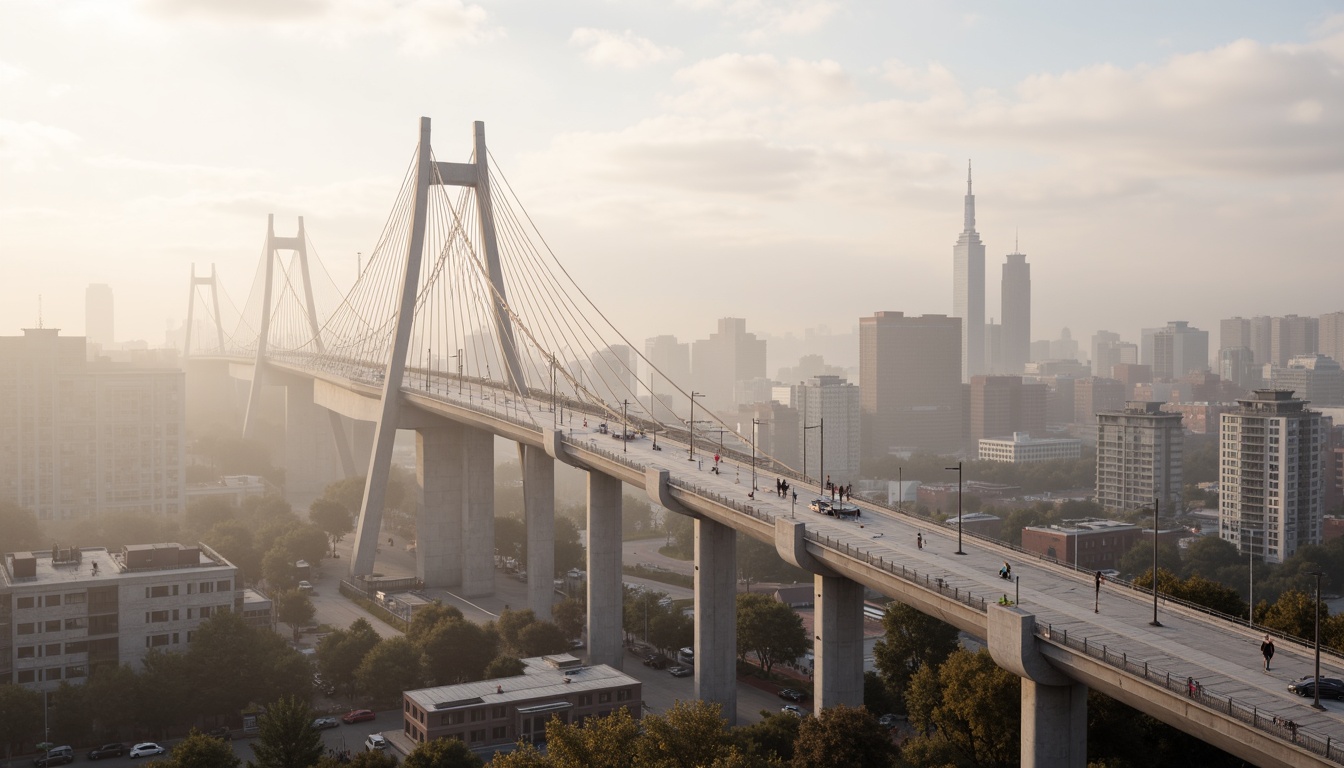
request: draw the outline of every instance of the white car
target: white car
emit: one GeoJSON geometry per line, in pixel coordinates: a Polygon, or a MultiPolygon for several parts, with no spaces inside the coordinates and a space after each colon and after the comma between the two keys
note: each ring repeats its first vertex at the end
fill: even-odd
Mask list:
{"type": "Polygon", "coordinates": [[[129,752],[129,758],[135,758],[164,754],[166,750],[157,743],[149,742],[135,744],[129,752]]]}
{"type": "Polygon", "coordinates": [[[376,733],[368,735],[364,743],[365,749],[370,752],[387,750],[388,745],[386,740],[381,734],[376,733]]]}
{"type": "Polygon", "coordinates": [[[781,713],[788,714],[799,717],[803,717],[804,713],[799,707],[792,704],[781,706],[781,713]]]}
{"type": "Polygon", "coordinates": [[[298,581],[298,591],[305,593],[309,593],[313,592],[313,585],[309,581],[305,580],[298,581]]]}

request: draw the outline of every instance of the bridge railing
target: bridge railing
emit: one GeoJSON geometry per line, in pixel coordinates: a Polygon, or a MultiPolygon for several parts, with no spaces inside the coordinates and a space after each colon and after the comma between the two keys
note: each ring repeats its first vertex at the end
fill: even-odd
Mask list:
{"type": "Polygon", "coordinates": [[[1088,637],[1071,636],[1067,630],[1036,622],[1034,632],[1038,637],[1051,644],[1075,650],[1172,692],[1184,695],[1206,708],[1237,719],[1273,736],[1301,747],[1344,766],[1344,749],[1330,737],[1300,727],[1292,720],[1267,712],[1262,713],[1254,706],[1208,689],[1192,678],[1175,676],[1169,671],[1152,666],[1146,661],[1129,661],[1126,653],[1109,649],[1107,645],[1090,641],[1088,637]]]}
{"type": "Polygon", "coordinates": [[[914,584],[939,593],[943,596],[966,605],[981,613],[987,612],[987,602],[984,597],[978,596],[966,589],[952,585],[943,578],[924,573],[875,555],[866,550],[812,531],[805,531],[804,536],[806,540],[813,541],[838,553],[870,565],[914,584]]]}

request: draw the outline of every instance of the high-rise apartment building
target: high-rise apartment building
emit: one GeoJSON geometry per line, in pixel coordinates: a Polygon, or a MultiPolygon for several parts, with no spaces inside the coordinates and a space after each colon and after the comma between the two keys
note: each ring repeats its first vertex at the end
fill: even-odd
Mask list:
{"type": "Polygon", "coordinates": [[[1251,398],[1238,400],[1239,409],[1221,416],[1220,441],[1220,537],[1237,545],[1240,552],[1263,556],[1266,562],[1282,562],[1304,545],[1321,542],[1322,501],[1324,492],[1323,455],[1328,433],[1320,413],[1306,408],[1306,403],[1287,390],[1255,390],[1251,398]]]}
{"type": "Polygon", "coordinates": [[[86,289],[85,314],[85,336],[90,344],[109,350],[115,341],[113,293],[111,287],[105,284],[90,284],[86,289]]]}
{"type": "Polygon", "coordinates": [[[643,374],[644,382],[653,394],[655,403],[652,408],[654,418],[660,421],[672,421],[675,417],[674,410],[681,397],[677,392],[678,387],[686,391],[691,386],[690,345],[678,341],[675,336],[661,335],[646,339],[645,346],[646,365],[657,370],[648,370],[643,374]]]}
{"type": "Polygon", "coordinates": [[[711,334],[708,339],[697,340],[692,344],[691,357],[693,387],[706,395],[702,404],[711,409],[728,411],[739,402],[737,396],[738,382],[766,377],[766,341],[746,331],[746,320],[741,318],[723,318],[718,321],[717,332],[711,334]]]}
{"type": "Polygon", "coordinates": [[[75,519],[111,512],[170,515],[182,512],[185,504],[185,407],[184,374],[181,370],[139,368],[104,362],[88,363],[84,337],[60,337],[58,329],[24,329],[24,336],[0,338],[0,431],[7,438],[0,442],[0,497],[33,512],[40,520],[75,519]]]}
{"type": "Polygon", "coordinates": [[[1344,370],[1334,359],[1318,354],[1291,357],[1286,366],[1271,366],[1269,389],[1294,391],[1296,397],[1318,407],[1344,407],[1344,370]]]}
{"type": "Polygon", "coordinates": [[[916,448],[933,451],[949,451],[958,449],[962,443],[961,319],[942,315],[907,317],[901,312],[877,312],[873,316],[860,318],[860,395],[865,435],[863,445],[868,457],[887,456],[893,449],[916,448]]]}
{"type": "Polygon", "coordinates": [[[1161,403],[1129,401],[1123,410],[1098,413],[1096,500],[1105,508],[1115,510],[1130,510],[1152,505],[1156,499],[1171,513],[1179,510],[1182,496],[1183,436],[1181,414],[1162,412],[1161,403]]]}
{"type": "Polygon", "coordinates": [[[1270,357],[1260,362],[1268,362],[1280,366],[1285,366],[1291,358],[1301,355],[1308,355],[1317,353],[1319,346],[1319,326],[1318,319],[1314,317],[1302,317],[1295,315],[1271,318],[1270,357]]]}
{"type": "Polygon", "coordinates": [[[972,445],[985,438],[1005,438],[1017,433],[1044,433],[1046,421],[1046,407],[1047,385],[1040,383],[1025,383],[1021,376],[977,376],[972,378],[969,389],[969,437],[972,445]]]}
{"type": "Polygon", "coordinates": [[[1000,330],[1001,337],[999,358],[1002,372],[1018,375],[1023,372],[1025,364],[1030,361],[1031,307],[1031,282],[1030,267],[1024,254],[1014,253],[1006,255],[1006,261],[1002,268],[1001,299],[1002,326],[1000,330]]]}
{"type": "Polygon", "coordinates": [[[1251,349],[1254,361],[1259,364],[1272,362],[1272,318],[1268,316],[1256,316],[1248,320],[1249,338],[1249,348],[1251,349]]]}
{"type": "Polygon", "coordinates": [[[1074,411],[1073,422],[1081,424],[1091,424],[1096,414],[1105,411],[1117,411],[1123,409],[1128,396],[1128,388],[1121,382],[1115,379],[1096,376],[1074,380],[1074,411]]]}
{"type": "Polygon", "coordinates": [[[1344,312],[1335,312],[1323,315],[1318,318],[1319,348],[1320,353],[1325,355],[1344,365],[1344,312]]]}
{"type": "Polygon", "coordinates": [[[859,388],[836,376],[818,376],[794,386],[792,396],[798,415],[798,445],[803,445],[808,474],[823,481],[829,476],[837,484],[851,484],[860,478],[861,409],[859,388]]]}
{"type": "Polygon", "coordinates": [[[1159,381],[1176,379],[1190,372],[1209,370],[1208,332],[1190,326],[1187,321],[1171,321],[1163,328],[1143,329],[1140,363],[1152,365],[1154,379],[1159,381]]]}
{"type": "Polygon", "coordinates": [[[1243,391],[1261,387],[1261,376],[1257,367],[1253,361],[1253,353],[1249,347],[1240,346],[1220,348],[1218,375],[1243,391]]]}
{"type": "Polygon", "coordinates": [[[1240,316],[1219,321],[1219,349],[1230,349],[1240,347],[1251,348],[1251,321],[1240,316]]]}
{"type": "Polygon", "coordinates": [[[972,192],[970,167],[968,162],[967,192],[964,203],[964,227],[954,248],[953,316],[961,319],[961,382],[968,382],[970,377],[984,372],[985,352],[985,248],[975,227],[975,200],[972,192]]]}
{"type": "MultiPolygon", "coordinates": [[[[780,462],[796,469],[801,469],[800,432],[800,413],[796,408],[773,401],[760,401],[738,407],[736,431],[750,440],[753,435],[753,421],[757,422],[755,426],[756,451],[762,455],[767,455],[780,462]]],[[[810,434],[815,439],[817,430],[813,430],[810,434]]],[[[809,471],[815,470],[810,465],[809,471]]]]}

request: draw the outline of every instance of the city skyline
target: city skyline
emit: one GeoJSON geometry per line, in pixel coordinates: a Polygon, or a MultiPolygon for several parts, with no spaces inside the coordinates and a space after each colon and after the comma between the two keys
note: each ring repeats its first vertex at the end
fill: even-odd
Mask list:
{"type": "MultiPolygon", "coordinates": [[[[979,216],[989,267],[1000,263],[1016,230],[1033,265],[1035,337],[1108,328],[1133,341],[1141,329],[1179,318],[1206,329],[1233,315],[1319,315],[1340,309],[1325,292],[1303,291],[1301,276],[1329,270],[1340,169],[1337,63],[1344,57],[1344,22],[1323,3],[1266,11],[1251,3],[1166,10],[1160,35],[1141,8],[1112,19],[1054,4],[1012,13],[983,4],[961,12],[901,6],[856,9],[827,4],[681,3],[658,9],[582,5],[528,17],[517,9],[454,2],[410,4],[399,14],[328,2],[278,10],[160,0],[138,3],[7,4],[0,40],[0,166],[9,182],[0,191],[0,242],[13,266],[0,319],[13,330],[37,325],[39,294],[47,327],[81,328],[81,295],[88,283],[107,283],[118,296],[118,337],[160,342],[169,318],[181,322],[189,265],[215,263],[233,301],[244,300],[269,211],[286,230],[300,214],[339,285],[349,285],[360,252],[369,253],[413,145],[415,117],[434,117],[439,156],[465,155],[470,120],[488,122],[496,159],[557,252],[634,341],[665,333],[699,339],[717,316],[745,316],[756,329],[782,335],[821,325],[848,331],[873,311],[944,314],[952,277],[947,263],[962,164],[974,156],[981,184],[979,216]],[[658,283],[665,310],[649,312],[648,284],[612,267],[633,260],[677,265],[658,283]],[[817,291],[843,297],[798,311],[778,299],[818,264],[817,291]],[[1252,285],[1218,277],[1268,256],[1281,266],[1252,285]],[[435,78],[451,79],[470,60],[485,76],[426,97],[435,78]],[[1143,317],[1122,297],[1143,291],[1143,317]],[[248,49],[245,67],[217,66],[248,49]]],[[[998,292],[990,290],[985,316],[999,319],[998,292]]]]}

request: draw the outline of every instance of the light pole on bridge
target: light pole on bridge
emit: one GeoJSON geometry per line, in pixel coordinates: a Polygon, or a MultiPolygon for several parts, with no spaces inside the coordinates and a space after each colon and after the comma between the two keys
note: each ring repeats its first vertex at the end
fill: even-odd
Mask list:
{"type": "Polygon", "coordinates": [[[629,430],[628,425],[628,410],[629,400],[625,398],[622,402],[623,411],[622,428],[622,435],[623,453],[628,453],[629,430]]]}
{"type": "Polygon", "coordinates": [[[1313,684],[1314,700],[1312,705],[1313,709],[1322,710],[1326,709],[1320,703],[1320,616],[1321,594],[1321,580],[1324,575],[1323,571],[1313,571],[1307,573],[1316,578],[1315,611],[1315,622],[1314,636],[1315,656],[1314,679],[1313,684]]]}
{"type": "Polygon", "coordinates": [[[966,554],[962,548],[963,522],[962,498],[963,476],[963,462],[959,461],[957,467],[947,467],[946,470],[950,471],[954,470],[958,472],[958,548],[955,554],[962,555],[966,554]]]}
{"type": "Polygon", "coordinates": [[[451,356],[456,359],[457,375],[459,382],[459,396],[461,396],[463,392],[463,350],[459,348],[456,354],[451,356]]]}
{"type": "Polygon", "coordinates": [[[694,413],[695,399],[705,395],[694,391],[690,395],[690,418],[688,422],[689,443],[688,460],[694,462],[694,432],[695,426],[694,413]]]}
{"type": "Polygon", "coordinates": [[[1150,625],[1156,627],[1163,626],[1158,619],[1158,524],[1160,504],[1160,498],[1154,498],[1153,556],[1152,575],[1153,607],[1153,617],[1150,625]]]}
{"type": "Polygon", "coordinates": [[[430,387],[430,362],[432,358],[432,349],[427,347],[426,352],[425,368],[424,379],[424,388],[427,392],[430,387]]]}
{"type": "Polygon", "coordinates": [[[769,421],[763,421],[753,417],[752,422],[753,427],[752,442],[752,491],[758,490],[757,484],[756,461],[757,431],[758,426],[762,424],[769,424],[769,421]]]}
{"type": "Polygon", "coordinates": [[[819,424],[803,427],[803,476],[805,480],[810,479],[807,470],[807,458],[808,454],[806,445],[807,431],[813,429],[820,429],[820,433],[821,445],[820,443],[822,471],[821,471],[818,484],[824,493],[825,490],[824,485],[824,418],[820,418],[819,424]]]}

